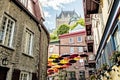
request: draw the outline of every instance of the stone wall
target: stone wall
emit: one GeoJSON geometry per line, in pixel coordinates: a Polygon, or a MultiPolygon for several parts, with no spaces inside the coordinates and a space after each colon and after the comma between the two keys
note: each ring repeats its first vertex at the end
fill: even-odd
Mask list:
{"type": "MultiPolygon", "coordinates": [[[[0,66],[4,66],[4,65],[1,64],[1,58],[5,56],[7,56],[7,57],[9,61],[8,65],[5,65],[5,67],[7,67],[11,69],[18,69],[22,71],[26,71],[32,73],[38,72],[37,71],[39,62],[41,62],[40,64],[41,70],[40,70],[42,74],[40,74],[41,79],[39,80],[46,80],[46,72],[47,58],[48,38],[47,34],[48,35],[42,27],[40,27],[41,31],[39,29],[39,25],[24,11],[16,5],[13,1],[9,0],[0,0],[0,23],[1,25],[2,17],[5,14],[9,16],[15,20],[15,28],[13,42],[13,48],[10,48],[1,44],[0,45],[0,66]],[[33,43],[33,56],[31,56],[24,54],[23,50],[24,50],[25,37],[25,33],[26,29],[28,29],[34,34],[33,43]],[[39,59],[40,57],[40,61],[39,59]]],[[[11,75],[8,75],[7,77],[8,79],[6,80],[11,80],[12,71],[11,73],[7,73],[11,75]]]]}

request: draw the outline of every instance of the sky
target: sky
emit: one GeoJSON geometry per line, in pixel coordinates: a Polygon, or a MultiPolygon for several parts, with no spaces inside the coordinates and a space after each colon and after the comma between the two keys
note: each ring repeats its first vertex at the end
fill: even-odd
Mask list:
{"type": "Polygon", "coordinates": [[[56,26],[56,15],[59,15],[62,10],[65,11],[71,11],[75,10],[75,12],[83,18],[84,18],[83,6],[82,1],[84,0],[40,0],[40,1],[42,5],[43,13],[44,13],[45,21],[44,23],[47,29],[50,30],[55,28],[56,26]]]}

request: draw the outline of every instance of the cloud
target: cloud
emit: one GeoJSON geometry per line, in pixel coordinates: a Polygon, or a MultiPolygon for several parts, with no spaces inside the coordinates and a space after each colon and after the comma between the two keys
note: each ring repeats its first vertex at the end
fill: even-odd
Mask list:
{"type": "Polygon", "coordinates": [[[57,10],[64,7],[63,4],[67,4],[75,1],[76,0],[40,0],[40,2],[41,2],[43,7],[51,7],[56,10],[57,10]]]}
{"type": "Polygon", "coordinates": [[[44,11],[44,14],[46,18],[50,18],[52,16],[48,13],[50,12],[44,11]]]}

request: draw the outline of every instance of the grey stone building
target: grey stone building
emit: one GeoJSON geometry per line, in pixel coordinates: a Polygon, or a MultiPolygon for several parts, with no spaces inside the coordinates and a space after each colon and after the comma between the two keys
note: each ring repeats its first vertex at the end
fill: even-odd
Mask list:
{"type": "Polygon", "coordinates": [[[0,0],[0,80],[48,80],[46,79],[47,73],[47,56],[48,50],[47,52],[49,40],[49,35],[43,23],[42,23],[44,20],[42,13],[42,8],[41,10],[40,4],[38,0],[0,0]]]}
{"type": "Polygon", "coordinates": [[[56,27],[58,27],[63,24],[73,25],[72,24],[74,23],[76,23],[74,22],[78,20],[82,17],[78,15],[75,11],[75,10],[71,11],[60,11],[62,12],[58,15],[60,16],[56,16],[56,27]]]}

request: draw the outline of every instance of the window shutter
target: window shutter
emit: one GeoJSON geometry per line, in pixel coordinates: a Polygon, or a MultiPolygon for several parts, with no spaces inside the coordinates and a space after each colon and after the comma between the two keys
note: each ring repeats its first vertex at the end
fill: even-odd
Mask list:
{"type": "Polygon", "coordinates": [[[36,73],[32,73],[32,80],[38,80],[37,74],[36,73]]]}
{"type": "Polygon", "coordinates": [[[12,74],[12,80],[19,80],[20,74],[20,70],[16,69],[15,68],[12,74]]]}

